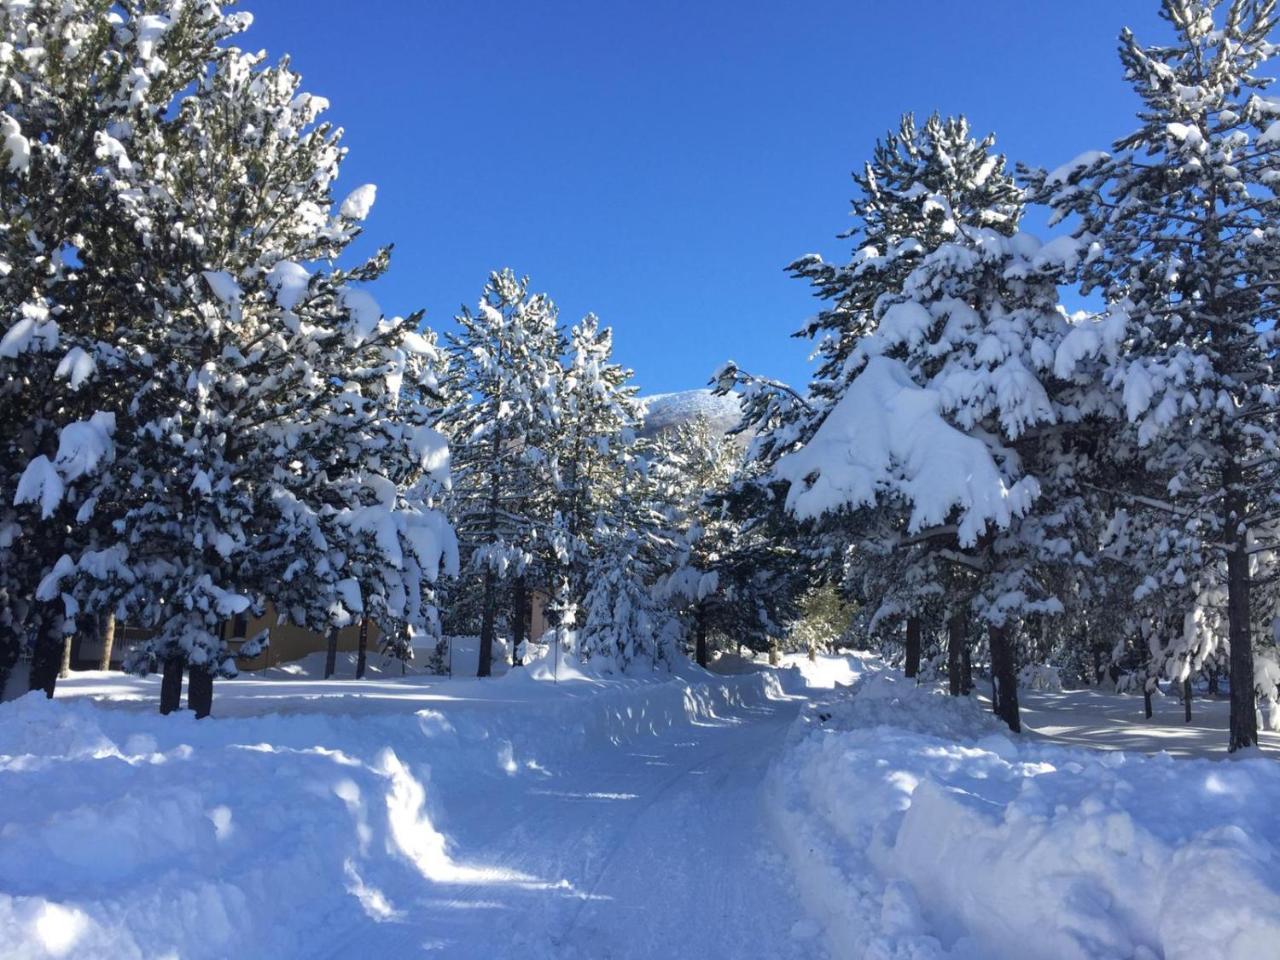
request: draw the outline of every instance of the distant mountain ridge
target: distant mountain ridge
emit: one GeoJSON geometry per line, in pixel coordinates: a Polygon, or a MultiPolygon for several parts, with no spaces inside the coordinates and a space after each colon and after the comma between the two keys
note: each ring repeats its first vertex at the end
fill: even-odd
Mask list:
{"type": "Polygon", "coordinates": [[[737,425],[741,415],[740,400],[736,394],[716,395],[709,389],[704,388],[638,398],[643,410],[644,421],[640,432],[642,436],[651,436],[702,416],[718,432],[723,435],[737,425]]]}

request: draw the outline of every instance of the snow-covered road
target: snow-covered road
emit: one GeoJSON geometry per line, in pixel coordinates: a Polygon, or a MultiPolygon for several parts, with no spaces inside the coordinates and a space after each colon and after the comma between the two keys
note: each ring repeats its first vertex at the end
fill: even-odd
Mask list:
{"type": "Polygon", "coordinates": [[[807,696],[798,671],[737,676],[551,685],[532,680],[233,683],[221,685],[213,723],[153,714],[149,681],[104,676],[76,678],[53,704],[31,697],[0,707],[0,789],[11,801],[0,819],[0,929],[18,957],[261,957],[436,956],[455,958],[794,958],[814,956],[816,928],[805,920],[766,816],[765,776],[807,696]],[[107,684],[113,697],[142,696],[149,702],[92,703],[107,684]]]}
{"type": "Polygon", "coordinates": [[[732,716],[673,731],[643,743],[592,754],[563,769],[542,768],[545,775],[523,780],[493,807],[479,789],[473,797],[450,792],[449,806],[459,808],[438,825],[453,838],[455,857],[529,878],[503,884],[434,889],[409,913],[413,930],[378,929],[402,944],[415,936],[457,957],[690,958],[793,957],[802,952],[790,932],[802,915],[763,822],[763,777],[794,717],[798,701],[777,701],[764,705],[739,707],[732,716]],[[476,819],[464,814],[466,810],[489,809],[491,815],[476,819]]]}

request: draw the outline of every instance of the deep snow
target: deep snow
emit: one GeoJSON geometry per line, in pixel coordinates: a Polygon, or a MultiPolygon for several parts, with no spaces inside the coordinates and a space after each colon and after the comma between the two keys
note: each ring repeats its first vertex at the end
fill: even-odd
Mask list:
{"type": "MultiPolygon", "coordinates": [[[[213,721],[155,715],[156,682],[110,674],[75,674],[52,703],[29,695],[0,708],[0,957],[316,957],[432,955],[465,958],[984,958],[1255,958],[1280,941],[1279,833],[1272,808],[1280,790],[1280,766],[1271,760],[1215,761],[1067,748],[1038,736],[1006,736],[981,705],[905,684],[868,655],[786,657],[778,670],[757,659],[721,657],[711,675],[692,668],[666,679],[600,679],[564,669],[557,684],[543,661],[491,681],[402,678],[319,680],[299,675],[218,683],[213,721]]],[[[1037,694],[1027,716],[1049,715],[1056,695],[1037,694]]]]}
{"type": "Polygon", "coordinates": [[[1280,766],[1270,759],[1188,760],[1113,751],[1070,749],[1037,738],[1009,736],[977,701],[959,700],[886,674],[869,676],[849,695],[807,707],[768,783],[775,831],[832,958],[964,958],[970,960],[1089,960],[1096,958],[1255,960],[1274,955],[1280,938],[1280,879],[1275,874],[1280,838],[1273,805],[1280,792],[1280,766]]]}
{"type": "Polygon", "coordinates": [[[803,682],[795,670],[719,678],[693,672],[664,681],[572,679],[556,685],[538,665],[497,680],[244,680],[217,684],[214,721],[154,715],[155,682],[102,674],[73,677],[53,703],[29,695],[0,707],[0,952],[17,957],[287,957],[440,955],[450,957],[801,957],[805,943],[790,934],[803,917],[767,835],[760,784],[798,709],[803,682]],[[97,704],[91,698],[108,693],[141,698],[97,704]]]}

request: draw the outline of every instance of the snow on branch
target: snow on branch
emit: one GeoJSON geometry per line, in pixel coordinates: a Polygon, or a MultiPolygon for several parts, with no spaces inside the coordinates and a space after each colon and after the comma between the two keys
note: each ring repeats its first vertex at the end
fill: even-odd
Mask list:
{"type": "Polygon", "coordinates": [[[840,509],[872,506],[885,491],[901,495],[912,505],[909,532],[945,523],[954,509],[960,511],[957,533],[961,546],[972,546],[990,522],[1006,528],[1013,518],[1026,512],[1039,490],[1034,478],[1023,478],[1009,485],[985,444],[950,425],[940,414],[940,394],[917,386],[901,361],[873,356],[807,444],[779,460],[774,476],[790,483],[786,507],[800,519],[812,519],[840,509]]]}

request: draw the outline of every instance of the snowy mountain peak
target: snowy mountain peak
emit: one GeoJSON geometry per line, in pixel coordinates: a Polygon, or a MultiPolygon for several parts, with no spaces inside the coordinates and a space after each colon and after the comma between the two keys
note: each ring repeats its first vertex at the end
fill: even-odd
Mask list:
{"type": "Polygon", "coordinates": [[[738,424],[741,415],[740,400],[736,394],[716,395],[709,389],[704,388],[656,395],[639,398],[644,418],[642,435],[650,436],[700,417],[704,418],[719,432],[724,434],[738,424]]]}

